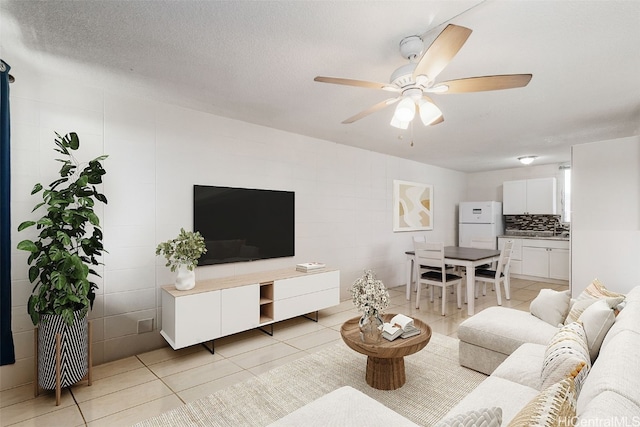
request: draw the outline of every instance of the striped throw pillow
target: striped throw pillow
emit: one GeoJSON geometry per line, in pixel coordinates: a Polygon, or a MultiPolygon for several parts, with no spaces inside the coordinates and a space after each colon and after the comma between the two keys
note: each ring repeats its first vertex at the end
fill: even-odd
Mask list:
{"type": "Polygon", "coordinates": [[[588,348],[585,331],[581,322],[575,322],[564,326],[556,333],[547,346],[544,357],[541,373],[542,389],[546,388],[553,384],[558,382],[569,375],[575,374],[575,389],[579,392],[591,366],[591,360],[588,348]],[[576,373],[576,367],[579,367],[576,373]]]}
{"type": "Polygon", "coordinates": [[[576,413],[577,393],[575,387],[574,378],[568,377],[559,382],[551,385],[545,389],[526,405],[509,423],[508,427],[535,427],[572,426],[576,413]]]}

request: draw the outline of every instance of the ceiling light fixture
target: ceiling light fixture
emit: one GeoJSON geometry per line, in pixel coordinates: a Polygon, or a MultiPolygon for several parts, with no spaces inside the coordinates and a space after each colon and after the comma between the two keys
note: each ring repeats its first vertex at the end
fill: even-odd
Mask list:
{"type": "Polygon", "coordinates": [[[518,157],[518,159],[522,164],[527,165],[531,164],[537,157],[538,156],[525,156],[521,157],[518,157]]]}
{"type": "Polygon", "coordinates": [[[432,103],[427,101],[423,99],[418,100],[419,109],[419,113],[422,121],[425,126],[428,126],[434,122],[442,116],[440,109],[432,103]]]}
{"type": "Polygon", "coordinates": [[[397,118],[395,114],[394,115],[390,123],[390,125],[399,129],[405,130],[408,128],[410,121],[402,121],[397,118]]]}
{"type": "Polygon", "coordinates": [[[402,122],[410,122],[415,116],[416,105],[413,99],[406,97],[400,101],[395,109],[394,118],[402,122]]]}

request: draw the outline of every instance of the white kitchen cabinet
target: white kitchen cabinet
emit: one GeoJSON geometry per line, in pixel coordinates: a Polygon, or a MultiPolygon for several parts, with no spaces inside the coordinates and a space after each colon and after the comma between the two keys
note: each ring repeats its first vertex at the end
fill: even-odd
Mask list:
{"type": "Polygon", "coordinates": [[[569,249],[564,249],[554,248],[549,251],[549,277],[554,279],[569,280],[570,278],[570,253],[569,249]]]}
{"type": "Polygon", "coordinates": [[[222,336],[230,335],[238,332],[256,328],[259,326],[260,313],[259,294],[259,284],[250,284],[221,290],[221,328],[222,336]]]}
{"type": "Polygon", "coordinates": [[[522,256],[522,275],[561,280],[569,280],[570,276],[570,267],[569,242],[560,240],[527,239],[523,239],[522,256]]]}
{"type": "Polygon", "coordinates": [[[523,246],[523,255],[522,274],[530,276],[543,277],[549,277],[549,259],[548,248],[533,247],[523,246]]]}
{"type": "Polygon", "coordinates": [[[556,214],[556,178],[543,178],[524,180],[507,181],[503,182],[503,215],[510,215],[533,214],[556,214]]]}

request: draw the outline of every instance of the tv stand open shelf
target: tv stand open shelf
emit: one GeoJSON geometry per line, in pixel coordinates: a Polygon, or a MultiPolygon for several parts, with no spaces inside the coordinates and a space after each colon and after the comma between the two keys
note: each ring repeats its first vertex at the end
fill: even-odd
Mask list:
{"type": "MultiPolygon", "coordinates": [[[[212,279],[197,282],[195,288],[187,291],[179,291],[172,285],[162,286],[162,328],[160,332],[174,350],[214,340],[221,337],[252,329],[272,326],[276,322],[307,314],[339,304],[340,300],[340,270],[327,269],[305,273],[291,268],[278,270],[212,279]]],[[[213,353],[213,347],[206,347],[213,353]]]]}

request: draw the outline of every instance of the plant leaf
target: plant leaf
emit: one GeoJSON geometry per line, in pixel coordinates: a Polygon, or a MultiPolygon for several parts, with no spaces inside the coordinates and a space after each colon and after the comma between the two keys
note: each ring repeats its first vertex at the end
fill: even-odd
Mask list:
{"type": "Polygon", "coordinates": [[[32,221],[25,221],[21,223],[18,228],[18,231],[21,231],[36,224],[36,222],[32,221]]]}
{"type": "Polygon", "coordinates": [[[29,277],[30,283],[32,283],[37,279],[39,272],[39,268],[35,266],[31,266],[29,269],[29,277]]]}
{"type": "Polygon", "coordinates": [[[77,150],[79,147],[79,139],[77,133],[73,132],[72,132],[67,135],[67,139],[69,140],[69,145],[72,150],[77,150]]]}
{"type": "Polygon", "coordinates": [[[37,221],[37,224],[42,225],[48,226],[52,226],[54,225],[53,221],[50,218],[44,217],[37,221]]]}
{"type": "Polygon", "coordinates": [[[39,250],[38,249],[34,242],[30,240],[24,240],[20,242],[19,242],[17,246],[17,249],[32,252],[36,252],[39,250]]]}
{"type": "Polygon", "coordinates": [[[40,183],[36,183],[31,192],[31,195],[35,194],[40,191],[41,191],[43,187],[42,186],[40,183]]]}

